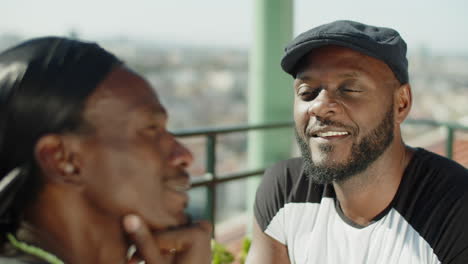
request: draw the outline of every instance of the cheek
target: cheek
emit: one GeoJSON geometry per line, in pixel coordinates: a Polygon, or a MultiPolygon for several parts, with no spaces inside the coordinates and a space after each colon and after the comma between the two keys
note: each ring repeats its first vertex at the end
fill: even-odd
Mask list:
{"type": "Polygon", "coordinates": [[[308,113],[309,105],[307,102],[300,101],[297,99],[295,99],[294,108],[294,119],[296,123],[296,125],[302,127],[307,124],[309,117],[308,113]]]}
{"type": "Polygon", "coordinates": [[[361,138],[366,136],[378,126],[383,119],[385,115],[382,109],[385,108],[381,105],[380,107],[370,106],[363,108],[356,108],[351,115],[350,113],[350,119],[354,126],[357,130],[358,137],[361,138]]]}
{"type": "Polygon", "coordinates": [[[160,164],[159,160],[150,158],[142,153],[133,153],[128,150],[110,148],[105,150],[95,151],[87,158],[86,167],[83,173],[85,174],[86,195],[92,203],[96,204],[103,210],[109,211],[118,214],[136,210],[140,207],[145,207],[144,210],[161,200],[162,188],[162,178],[160,164]]]}
{"type": "Polygon", "coordinates": [[[97,176],[96,184],[88,184],[84,193],[89,203],[95,207],[100,211],[119,217],[125,214],[132,213],[137,213],[147,218],[145,214],[151,212],[151,214],[159,214],[164,205],[164,190],[161,181],[156,177],[159,175],[143,174],[145,173],[136,174],[122,170],[121,173],[117,173],[97,176]]]}

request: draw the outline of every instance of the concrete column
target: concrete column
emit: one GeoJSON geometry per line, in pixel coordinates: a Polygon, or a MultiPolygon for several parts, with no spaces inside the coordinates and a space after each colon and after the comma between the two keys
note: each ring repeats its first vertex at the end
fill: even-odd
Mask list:
{"type": "MultiPolygon", "coordinates": [[[[250,124],[256,124],[268,122],[292,120],[293,93],[292,86],[293,79],[281,70],[280,61],[286,44],[292,39],[293,29],[293,0],[254,0],[254,40],[250,53],[248,101],[249,113],[248,119],[250,124]]],[[[249,166],[252,169],[263,167],[290,156],[293,137],[291,129],[286,129],[281,131],[250,132],[248,144],[249,166]]],[[[256,190],[260,178],[249,180],[248,187],[248,208],[252,209],[256,190]]]]}

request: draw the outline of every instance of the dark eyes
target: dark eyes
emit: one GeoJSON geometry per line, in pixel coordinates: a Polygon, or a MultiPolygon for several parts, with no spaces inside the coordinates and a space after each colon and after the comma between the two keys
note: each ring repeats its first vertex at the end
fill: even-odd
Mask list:
{"type": "Polygon", "coordinates": [[[158,133],[164,131],[165,127],[160,125],[150,125],[146,127],[145,130],[152,133],[158,133]]]}
{"type": "Polygon", "coordinates": [[[345,86],[346,87],[340,87],[340,89],[342,92],[349,93],[358,93],[363,91],[357,89],[351,88],[349,88],[345,86]]]}
{"type": "Polygon", "coordinates": [[[342,92],[349,95],[359,93],[362,91],[350,89],[343,89],[342,92]]]}
{"type": "Polygon", "coordinates": [[[344,93],[358,93],[362,92],[362,88],[358,81],[354,80],[348,80],[344,82],[338,87],[338,90],[344,93]]]}
{"type": "Polygon", "coordinates": [[[302,91],[298,93],[299,97],[301,97],[302,100],[309,101],[314,100],[319,94],[322,89],[320,88],[316,89],[310,89],[303,91],[302,91]]]}
{"type": "MultiPolygon", "coordinates": [[[[323,89],[324,88],[312,88],[304,86],[305,87],[300,87],[298,91],[298,95],[302,100],[306,101],[310,101],[315,99],[320,93],[323,89]]],[[[354,87],[350,87],[345,85],[340,87],[337,90],[337,95],[345,96],[349,96],[360,93],[363,91],[359,89],[354,87]]]]}

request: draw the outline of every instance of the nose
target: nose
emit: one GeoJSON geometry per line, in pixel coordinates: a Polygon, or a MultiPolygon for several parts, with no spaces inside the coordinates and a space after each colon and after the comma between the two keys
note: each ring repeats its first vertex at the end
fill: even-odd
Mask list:
{"type": "Polygon", "coordinates": [[[192,153],[182,144],[179,141],[175,140],[175,144],[172,155],[171,154],[171,159],[170,161],[173,166],[178,167],[186,168],[192,164],[194,159],[192,153]]]}
{"type": "Polygon", "coordinates": [[[316,98],[312,100],[310,105],[308,109],[308,114],[312,116],[320,117],[324,118],[328,118],[339,113],[342,110],[340,105],[333,96],[331,92],[325,89],[322,89],[316,98]]]}

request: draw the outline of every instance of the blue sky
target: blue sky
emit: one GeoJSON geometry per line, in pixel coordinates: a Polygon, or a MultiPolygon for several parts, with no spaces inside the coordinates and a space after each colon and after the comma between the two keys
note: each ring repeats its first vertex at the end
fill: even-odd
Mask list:
{"type": "MultiPolygon", "coordinates": [[[[207,45],[214,44],[220,46],[248,47],[253,40],[254,5],[252,0],[172,0],[168,1],[156,0],[82,0],[78,1],[58,0],[2,0],[2,16],[0,27],[0,33],[17,33],[27,37],[56,34],[62,35],[75,28],[83,38],[94,40],[118,36],[139,40],[162,41],[168,43],[192,43],[196,45],[207,45]]],[[[396,28],[408,42],[410,50],[423,46],[434,52],[468,55],[468,0],[394,0],[390,1],[364,0],[347,1],[343,0],[295,0],[295,35],[311,27],[338,19],[352,19],[367,23],[396,28]]]]}

